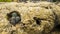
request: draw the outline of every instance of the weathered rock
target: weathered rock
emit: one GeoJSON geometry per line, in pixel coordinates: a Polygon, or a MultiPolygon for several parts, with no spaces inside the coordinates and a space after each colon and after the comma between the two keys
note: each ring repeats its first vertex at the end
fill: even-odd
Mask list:
{"type": "MultiPolygon", "coordinates": [[[[4,3],[4,4],[0,4],[0,34],[45,34],[45,33],[49,33],[54,28],[54,25],[55,25],[56,15],[55,14],[57,14],[58,17],[57,18],[59,18],[60,10],[58,8],[60,8],[59,6],[56,6],[55,4],[48,2],[45,3],[44,2],[40,2],[40,3],[4,3]],[[21,16],[21,22],[20,22],[14,26],[11,23],[9,23],[9,20],[7,20],[7,14],[10,13],[10,12],[15,11],[19,12],[21,16]],[[55,11],[53,11],[54,9],[55,11]],[[48,4],[47,3],[48,3],[48,4]],[[46,6],[45,6],[46,5],[46,6]],[[57,7],[58,7],[58,8],[57,7]],[[57,10],[56,9],[57,9],[57,10]],[[56,12],[55,11],[56,11],[56,12]],[[57,12],[58,11],[58,12],[57,12]]],[[[60,20],[58,19],[60,21],[60,20]]],[[[59,23],[60,23],[60,22],[59,23]]]]}

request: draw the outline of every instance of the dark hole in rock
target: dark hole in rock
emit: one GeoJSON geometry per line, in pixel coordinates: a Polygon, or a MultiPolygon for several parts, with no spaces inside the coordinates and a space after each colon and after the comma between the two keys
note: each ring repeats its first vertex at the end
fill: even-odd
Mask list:
{"type": "Polygon", "coordinates": [[[35,17],[32,19],[36,20],[36,24],[40,25],[41,19],[40,19],[36,17],[35,17]]]}
{"type": "Polygon", "coordinates": [[[23,25],[25,25],[24,23],[23,25]]]}
{"type": "Polygon", "coordinates": [[[48,7],[44,7],[47,9],[48,9],[48,7]]]}
{"type": "Polygon", "coordinates": [[[17,12],[19,11],[13,11],[7,14],[7,18],[11,24],[15,26],[15,25],[21,21],[21,15],[17,12]]]}
{"type": "Polygon", "coordinates": [[[44,8],[48,9],[52,9],[52,7],[50,6],[48,6],[44,8]]]}

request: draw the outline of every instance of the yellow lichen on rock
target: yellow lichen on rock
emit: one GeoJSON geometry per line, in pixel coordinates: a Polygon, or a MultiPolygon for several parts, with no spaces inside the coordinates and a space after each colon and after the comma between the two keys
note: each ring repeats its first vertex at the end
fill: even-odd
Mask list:
{"type": "MultiPolygon", "coordinates": [[[[54,3],[46,2],[45,4],[44,2],[40,2],[40,4],[39,3],[5,3],[5,4],[2,4],[0,5],[0,19],[2,19],[0,20],[0,33],[2,33],[2,34],[6,34],[8,33],[11,34],[12,33],[12,34],[46,34],[49,33],[54,28],[55,22],[56,19],[55,18],[57,17],[55,15],[54,13],[57,13],[58,18],[59,18],[59,13],[60,13],[60,10],[58,8],[60,8],[59,6],[55,5],[54,3]],[[7,19],[7,15],[8,13],[15,11],[19,12],[19,15],[22,15],[20,16],[21,17],[21,22],[20,22],[14,26],[10,23],[10,21],[7,19]],[[55,11],[52,10],[55,10],[55,11]],[[49,3],[47,4],[47,3],[49,3]],[[55,11],[57,11],[55,12],[55,11]],[[56,7],[55,6],[56,6],[56,7]],[[42,33],[43,32],[43,33],[42,33]]],[[[59,19],[58,19],[60,21],[59,19]]]]}

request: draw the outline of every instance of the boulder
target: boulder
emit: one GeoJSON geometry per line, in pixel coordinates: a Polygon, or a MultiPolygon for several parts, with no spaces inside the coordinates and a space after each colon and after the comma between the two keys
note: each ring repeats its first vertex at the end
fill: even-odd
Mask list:
{"type": "Polygon", "coordinates": [[[18,3],[12,2],[10,3],[3,3],[5,4],[1,3],[0,6],[0,34],[47,34],[51,32],[51,31],[54,27],[56,23],[59,23],[60,23],[59,21],[60,21],[59,17],[60,18],[59,14],[60,16],[60,10],[59,9],[60,7],[54,4],[54,3],[47,2],[43,3],[45,2],[35,3],[18,3]],[[21,14],[20,18],[21,16],[21,21],[14,26],[11,22],[10,24],[10,21],[7,19],[10,18],[6,15],[12,12],[15,11],[19,13],[20,16],[21,14]],[[57,19],[57,20],[55,24],[56,17],[57,19]],[[57,21],[58,21],[59,22],[57,22],[57,21]]]}

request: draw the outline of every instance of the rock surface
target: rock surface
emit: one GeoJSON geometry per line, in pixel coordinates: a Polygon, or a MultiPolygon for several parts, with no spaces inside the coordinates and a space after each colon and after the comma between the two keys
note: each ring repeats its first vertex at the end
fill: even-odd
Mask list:
{"type": "Polygon", "coordinates": [[[0,6],[0,34],[48,34],[49,33],[50,34],[51,30],[53,29],[56,24],[55,24],[55,20],[57,20],[56,23],[60,24],[58,23],[60,23],[60,18],[59,20],[60,16],[60,9],[59,11],[60,7],[54,4],[54,3],[47,2],[33,3],[28,2],[30,3],[18,3],[12,2],[10,3],[1,3],[0,6]],[[14,26],[10,23],[9,22],[7,19],[7,15],[8,13],[12,12],[15,11],[19,12],[19,13],[21,16],[21,22],[20,22],[14,26]],[[56,18],[57,18],[58,19],[56,19],[56,18]],[[58,21],[59,22],[57,22],[57,21],[58,21]]]}

